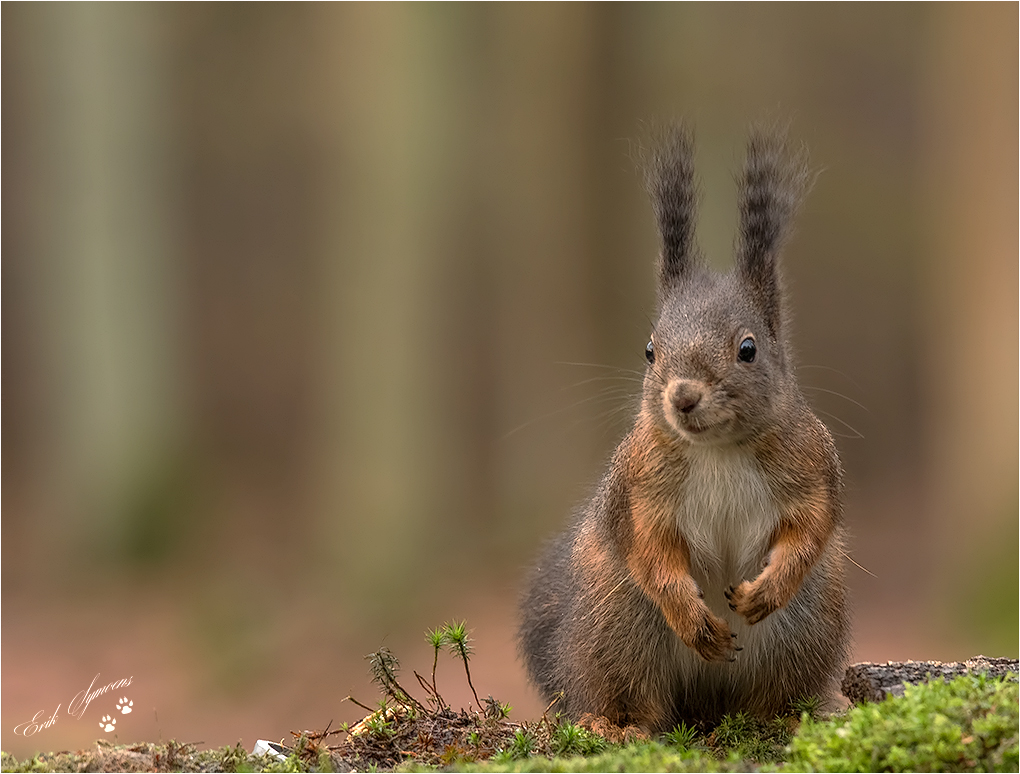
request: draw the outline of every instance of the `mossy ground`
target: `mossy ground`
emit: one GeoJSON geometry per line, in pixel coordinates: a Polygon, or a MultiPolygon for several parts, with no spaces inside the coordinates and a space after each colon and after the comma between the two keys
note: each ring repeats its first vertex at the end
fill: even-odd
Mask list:
{"type": "Polygon", "coordinates": [[[465,624],[449,624],[425,634],[435,654],[430,678],[413,673],[426,698],[418,700],[400,683],[398,659],[384,647],[368,657],[373,677],[383,695],[376,710],[359,703],[369,713],[359,724],[334,730],[294,732],[284,756],[254,756],[240,745],[204,751],[175,742],[114,746],[100,741],[90,750],[42,754],[20,761],[3,752],[0,769],[13,772],[96,771],[272,772],[345,771],[817,771],[1018,771],[1018,686],[1015,675],[996,680],[979,674],[907,687],[905,695],[876,704],[864,704],[828,718],[816,718],[816,702],[806,701],[792,707],[790,714],[767,722],[739,713],[727,716],[713,728],[697,729],[683,726],[652,740],[633,727],[621,729],[601,718],[583,717],[575,724],[556,715],[554,701],[537,721],[517,722],[509,719],[510,707],[491,698],[479,700],[470,676],[471,643],[465,624]],[[453,710],[441,695],[436,682],[436,664],[444,648],[460,661],[479,711],[453,710]]]}
{"type": "Polygon", "coordinates": [[[979,676],[964,676],[945,684],[941,681],[908,687],[904,696],[873,704],[865,704],[828,718],[788,717],[767,724],[739,715],[729,717],[707,733],[681,728],[656,740],[638,739],[616,744],[585,728],[548,716],[525,724],[477,713],[445,711],[418,716],[391,706],[373,713],[336,746],[326,742],[336,732],[299,735],[286,760],[252,756],[240,746],[203,750],[173,742],[159,745],[112,746],[99,743],[95,748],[75,753],[46,754],[20,761],[4,753],[2,771],[344,771],[349,770],[450,771],[1018,771],[1018,688],[1015,680],[994,680],[979,676]],[[432,739],[415,737],[408,745],[409,734],[431,728],[432,739]]]}
{"type": "Polygon", "coordinates": [[[1006,680],[967,675],[947,683],[939,680],[906,688],[904,696],[873,704],[864,704],[825,722],[807,720],[791,742],[786,765],[794,770],[837,771],[1020,771],[1018,754],[1018,688],[1016,677],[1006,680]]]}

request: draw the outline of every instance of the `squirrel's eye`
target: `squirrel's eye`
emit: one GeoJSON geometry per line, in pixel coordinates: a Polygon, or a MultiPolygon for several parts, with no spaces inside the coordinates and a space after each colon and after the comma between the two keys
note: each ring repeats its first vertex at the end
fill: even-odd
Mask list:
{"type": "Polygon", "coordinates": [[[655,357],[654,347],[653,343],[650,339],[646,346],[645,353],[646,358],[649,364],[654,363],[655,357]]]}
{"type": "Polygon", "coordinates": [[[738,349],[738,359],[743,362],[748,363],[753,362],[756,356],[756,346],[752,337],[746,337],[741,342],[738,349]]]}

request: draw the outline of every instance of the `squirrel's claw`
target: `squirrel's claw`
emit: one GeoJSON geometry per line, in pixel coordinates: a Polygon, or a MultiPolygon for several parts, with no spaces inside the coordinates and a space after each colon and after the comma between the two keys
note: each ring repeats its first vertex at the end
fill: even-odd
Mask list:
{"type": "Polygon", "coordinates": [[[684,640],[686,644],[697,652],[701,657],[710,662],[727,662],[734,660],[737,647],[735,642],[736,634],[730,631],[728,625],[722,620],[711,614],[706,608],[705,617],[691,641],[684,640]]]}
{"type": "Polygon", "coordinates": [[[725,593],[728,600],[730,609],[742,616],[749,625],[757,624],[781,606],[771,595],[767,586],[763,586],[760,582],[751,583],[746,581],[735,588],[731,586],[725,593]]]}
{"type": "Polygon", "coordinates": [[[729,609],[735,612],[736,608],[735,603],[733,598],[735,591],[735,587],[731,585],[724,591],[724,595],[728,602],[729,609]]]}

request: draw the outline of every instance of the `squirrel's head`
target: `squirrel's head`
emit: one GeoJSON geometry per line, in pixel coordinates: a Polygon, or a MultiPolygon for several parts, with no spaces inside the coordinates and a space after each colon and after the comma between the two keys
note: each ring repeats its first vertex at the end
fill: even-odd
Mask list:
{"type": "Polygon", "coordinates": [[[740,217],[735,266],[725,276],[709,271],[702,262],[694,240],[696,193],[691,132],[679,125],[669,129],[646,165],[646,179],[661,237],[661,249],[658,262],[658,317],[646,349],[648,363],[641,406],[661,425],[692,445],[737,443],[773,427],[785,402],[796,390],[784,328],[784,306],[778,258],[791,219],[809,180],[804,150],[791,154],[784,132],[771,128],[753,127],[739,184],[740,217]]]}

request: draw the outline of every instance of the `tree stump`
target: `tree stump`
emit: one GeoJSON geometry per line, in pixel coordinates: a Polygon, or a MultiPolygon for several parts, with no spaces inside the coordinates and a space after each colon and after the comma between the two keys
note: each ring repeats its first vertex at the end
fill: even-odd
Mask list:
{"type": "Polygon", "coordinates": [[[841,686],[842,693],[855,704],[867,701],[878,702],[890,695],[902,697],[905,683],[916,684],[938,678],[947,681],[957,676],[969,673],[986,673],[991,677],[1002,677],[1011,672],[1013,681],[1017,680],[1018,660],[1006,658],[991,658],[977,656],[964,662],[912,661],[881,664],[864,662],[849,666],[841,686]]]}

